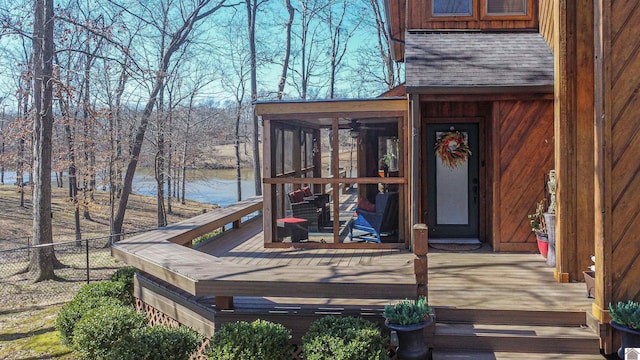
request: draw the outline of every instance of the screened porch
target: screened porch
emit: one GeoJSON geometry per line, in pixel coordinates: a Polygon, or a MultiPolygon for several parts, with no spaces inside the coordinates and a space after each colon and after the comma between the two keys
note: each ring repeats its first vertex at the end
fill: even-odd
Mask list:
{"type": "Polygon", "coordinates": [[[298,101],[261,102],[256,104],[256,113],[263,119],[263,149],[264,241],[266,247],[377,247],[406,248],[410,238],[408,178],[407,98],[380,98],[368,100],[298,101]]]}

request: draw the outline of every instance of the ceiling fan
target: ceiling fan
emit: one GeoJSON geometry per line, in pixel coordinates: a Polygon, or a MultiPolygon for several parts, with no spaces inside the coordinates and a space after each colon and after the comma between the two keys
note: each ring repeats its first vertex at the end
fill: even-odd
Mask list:
{"type": "Polygon", "coordinates": [[[359,134],[361,130],[384,130],[387,128],[384,126],[376,126],[364,125],[360,123],[359,123],[357,119],[353,119],[351,120],[350,129],[350,134],[352,138],[358,138],[359,134]]]}

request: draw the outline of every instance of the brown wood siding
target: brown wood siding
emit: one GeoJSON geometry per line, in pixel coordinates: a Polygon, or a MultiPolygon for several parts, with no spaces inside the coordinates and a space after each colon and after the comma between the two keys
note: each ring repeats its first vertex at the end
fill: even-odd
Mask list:
{"type": "Polygon", "coordinates": [[[404,61],[404,45],[406,25],[406,0],[387,0],[386,3],[387,19],[389,22],[388,26],[395,57],[395,60],[400,62],[404,61]]]}
{"type": "Polygon", "coordinates": [[[554,27],[553,18],[554,14],[553,7],[554,0],[539,0],[539,31],[546,41],[553,52],[554,50],[554,27]]]}
{"type": "Polygon", "coordinates": [[[494,160],[494,250],[499,251],[527,251],[536,250],[535,237],[531,231],[527,215],[534,212],[536,205],[544,196],[545,182],[545,174],[553,168],[554,151],[553,144],[553,101],[501,101],[494,104],[494,116],[493,123],[496,140],[493,145],[494,151],[498,158],[494,160]]]}
{"type": "Polygon", "coordinates": [[[609,36],[610,48],[606,54],[610,59],[610,89],[605,87],[605,92],[610,90],[610,116],[605,116],[611,123],[611,156],[610,161],[611,177],[610,181],[611,221],[609,231],[605,231],[605,241],[611,242],[611,270],[613,287],[612,301],[631,299],[640,300],[640,281],[638,281],[640,272],[640,249],[638,237],[640,230],[640,120],[640,103],[637,94],[640,84],[640,39],[637,31],[640,26],[640,2],[628,0],[626,1],[611,1],[610,28],[610,33],[603,36],[609,36]]]}
{"type": "Polygon", "coordinates": [[[536,0],[529,0],[532,4],[528,7],[532,13],[530,19],[524,20],[497,19],[495,20],[481,20],[481,14],[479,14],[479,0],[474,3],[477,7],[476,15],[477,19],[467,20],[458,20],[444,21],[440,19],[434,20],[429,19],[430,12],[429,7],[432,1],[418,0],[408,0],[407,9],[407,29],[423,29],[427,30],[448,29],[481,29],[485,30],[496,29],[537,29],[537,14],[538,8],[536,0]]]}

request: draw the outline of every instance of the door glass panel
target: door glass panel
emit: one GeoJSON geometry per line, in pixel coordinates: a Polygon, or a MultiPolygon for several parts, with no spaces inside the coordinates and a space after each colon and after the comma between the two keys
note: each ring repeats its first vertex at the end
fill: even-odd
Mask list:
{"type": "MultiPolygon", "coordinates": [[[[469,224],[469,212],[468,203],[469,199],[468,188],[469,177],[468,164],[468,160],[454,168],[447,166],[436,152],[436,169],[435,173],[436,177],[436,212],[437,216],[436,220],[437,224],[444,225],[464,225],[469,224]]],[[[448,133],[442,132],[436,132],[436,139],[440,138],[448,133]]],[[[466,139],[468,139],[468,132],[462,132],[466,139]]]]}

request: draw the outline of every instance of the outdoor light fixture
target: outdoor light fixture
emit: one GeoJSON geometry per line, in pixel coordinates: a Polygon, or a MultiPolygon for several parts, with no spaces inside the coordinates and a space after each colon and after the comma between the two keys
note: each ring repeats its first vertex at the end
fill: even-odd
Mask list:
{"type": "Polygon", "coordinates": [[[352,119],[351,122],[350,130],[350,134],[351,138],[356,139],[358,138],[359,134],[359,125],[355,119],[352,119]]]}

